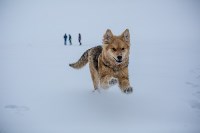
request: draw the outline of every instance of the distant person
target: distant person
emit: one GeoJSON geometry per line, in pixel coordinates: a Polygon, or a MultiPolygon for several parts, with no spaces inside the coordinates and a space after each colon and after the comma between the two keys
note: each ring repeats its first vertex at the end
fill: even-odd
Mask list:
{"type": "Polygon", "coordinates": [[[81,34],[79,32],[78,38],[79,44],[82,45],[81,40],[81,34]]]}
{"type": "Polygon", "coordinates": [[[67,36],[65,32],[64,39],[64,45],[67,45],[67,36]]]}
{"type": "Polygon", "coordinates": [[[69,40],[71,46],[72,44],[72,39],[70,33],[69,35],[69,40]]]}

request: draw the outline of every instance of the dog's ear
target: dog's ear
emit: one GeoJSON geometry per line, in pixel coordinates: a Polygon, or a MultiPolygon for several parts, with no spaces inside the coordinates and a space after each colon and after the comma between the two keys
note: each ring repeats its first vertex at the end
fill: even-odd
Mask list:
{"type": "Polygon", "coordinates": [[[110,44],[112,41],[113,35],[110,29],[107,29],[106,33],[104,34],[103,39],[104,44],[110,44]]]}
{"type": "Polygon", "coordinates": [[[122,34],[121,36],[124,41],[128,43],[130,43],[130,34],[128,29],[126,29],[122,34]]]}

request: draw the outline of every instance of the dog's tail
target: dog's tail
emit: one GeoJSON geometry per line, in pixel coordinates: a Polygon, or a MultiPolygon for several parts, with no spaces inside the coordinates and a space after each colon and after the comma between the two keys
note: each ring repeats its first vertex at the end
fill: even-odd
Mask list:
{"type": "Polygon", "coordinates": [[[70,64],[68,65],[76,69],[79,69],[86,65],[88,62],[88,56],[90,49],[86,50],[88,51],[85,51],[81,57],[77,62],[70,64]]]}

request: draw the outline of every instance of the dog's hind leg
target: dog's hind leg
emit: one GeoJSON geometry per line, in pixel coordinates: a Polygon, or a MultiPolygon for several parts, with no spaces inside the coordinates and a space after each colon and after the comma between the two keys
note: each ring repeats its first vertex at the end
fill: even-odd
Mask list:
{"type": "Polygon", "coordinates": [[[93,63],[92,65],[90,61],[89,65],[91,76],[93,82],[94,90],[97,90],[99,87],[99,78],[97,70],[93,67],[93,63]]]}

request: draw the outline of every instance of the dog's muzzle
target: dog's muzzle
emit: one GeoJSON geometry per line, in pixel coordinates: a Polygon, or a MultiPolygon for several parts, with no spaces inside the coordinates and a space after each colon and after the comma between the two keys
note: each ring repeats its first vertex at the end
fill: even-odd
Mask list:
{"type": "Polygon", "coordinates": [[[122,56],[117,56],[117,58],[116,60],[113,56],[114,60],[118,63],[121,63],[122,61],[122,56]]]}

